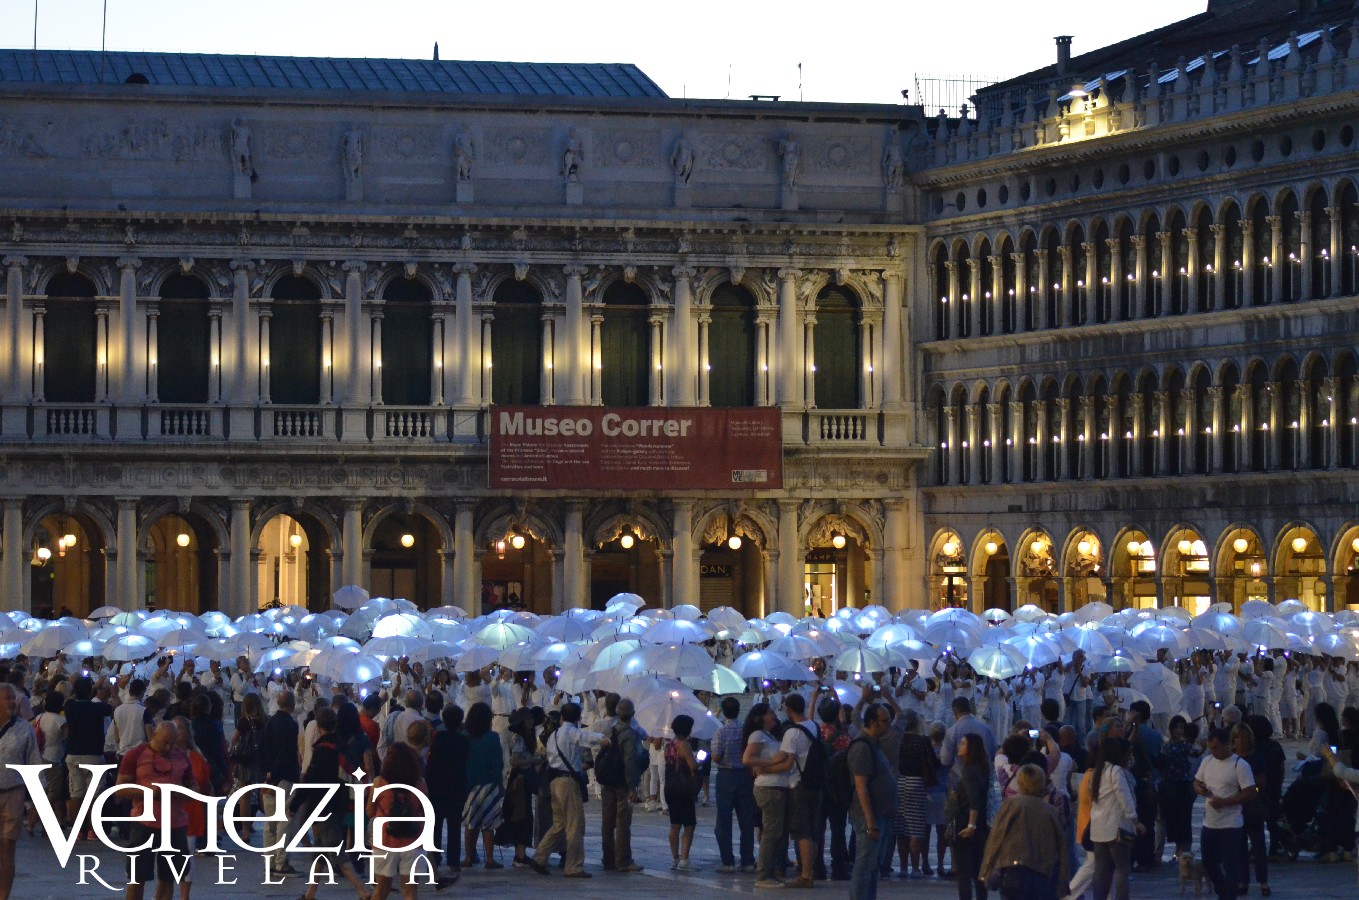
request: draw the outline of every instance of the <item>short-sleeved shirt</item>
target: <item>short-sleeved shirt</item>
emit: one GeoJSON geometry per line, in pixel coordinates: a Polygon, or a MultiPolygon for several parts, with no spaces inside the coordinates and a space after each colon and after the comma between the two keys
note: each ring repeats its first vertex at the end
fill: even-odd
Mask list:
{"type": "Polygon", "coordinates": [[[808,732],[817,730],[814,724],[808,722],[804,725],[790,723],[784,734],[779,749],[795,757],[795,764],[792,769],[788,770],[788,784],[789,788],[796,787],[801,780],[801,773],[806,765],[808,755],[811,749],[811,738],[808,732]]]}
{"type": "MultiPolygon", "coordinates": [[[[846,762],[851,778],[855,776],[867,776],[869,798],[874,814],[880,818],[890,815],[893,811],[896,785],[896,779],[892,769],[878,744],[866,736],[853,741],[847,752],[846,762]]],[[[850,804],[850,814],[857,827],[865,826],[861,806],[856,797],[850,804]]]]}
{"type": "MultiPolygon", "coordinates": [[[[758,762],[763,763],[771,762],[778,754],[780,746],[771,735],[763,731],[756,731],[749,737],[749,744],[758,747],[758,762]]],[[[778,772],[780,773],[760,774],[755,778],[754,787],[789,788],[788,772],[778,772]]]]}
{"type": "MultiPolygon", "coordinates": [[[[1234,754],[1222,760],[1209,755],[1200,763],[1196,778],[1207,786],[1209,798],[1225,798],[1234,796],[1242,790],[1256,786],[1254,776],[1247,762],[1234,754]]],[[[1213,829],[1243,828],[1244,822],[1242,805],[1235,805],[1216,809],[1205,803],[1203,827],[1213,829]]]]}
{"type": "MultiPolygon", "coordinates": [[[[151,787],[161,784],[195,787],[190,762],[184,751],[173,749],[163,755],[154,754],[149,743],[144,743],[125,754],[118,768],[119,779],[130,777],[136,784],[151,787]]],[[[149,804],[143,805],[143,792],[123,792],[133,797],[131,815],[138,818],[141,824],[156,827],[160,826],[159,816],[162,806],[158,792],[153,793],[149,804]]],[[[172,795],[170,827],[186,829],[189,819],[184,796],[172,795]]]]}
{"type": "Polygon", "coordinates": [[[71,700],[66,702],[64,709],[68,727],[67,750],[69,755],[83,756],[94,755],[103,756],[105,743],[105,720],[112,718],[114,710],[110,705],[101,701],[83,700],[71,700]]]}

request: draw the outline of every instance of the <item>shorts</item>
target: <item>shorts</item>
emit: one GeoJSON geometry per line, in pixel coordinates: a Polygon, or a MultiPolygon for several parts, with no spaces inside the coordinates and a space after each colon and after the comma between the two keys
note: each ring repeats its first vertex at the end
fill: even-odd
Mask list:
{"type": "Polygon", "coordinates": [[[82,764],[93,765],[101,765],[105,763],[103,755],[68,755],[66,759],[69,793],[70,800],[78,800],[83,797],[91,787],[92,775],[88,769],[83,768],[82,764]]]}
{"type": "Polygon", "coordinates": [[[13,842],[19,840],[24,817],[25,805],[25,792],[21,786],[7,791],[0,794],[0,840],[13,842]]]}
{"type": "Polygon", "coordinates": [[[801,782],[790,790],[789,799],[787,824],[789,836],[795,840],[810,840],[819,843],[820,837],[817,829],[821,811],[823,791],[804,788],[801,782]]]}
{"type": "Polygon", "coordinates": [[[424,854],[417,846],[406,850],[389,852],[380,856],[375,856],[373,873],[374,877],[386,877],[395,880],[399,878],[409,878],[413,867],[419,859],[423,858],[424,854]]]}
{"type": "Polygon", "coordinates": [[[154,842],[150,848],[128,856],[128,883],[145,883],[154,880],[169,882],[191,882],[193,876],[191,847],[186,828],[172,828],[170,834],[172,847],[178,852],[162,853],[155,850],[160,842],[160,828],[134,822],[130,827],[127,846],[139,846],[151,838],[154,842]],[[133,866],[135,861],[135,879],[133,866]]]}

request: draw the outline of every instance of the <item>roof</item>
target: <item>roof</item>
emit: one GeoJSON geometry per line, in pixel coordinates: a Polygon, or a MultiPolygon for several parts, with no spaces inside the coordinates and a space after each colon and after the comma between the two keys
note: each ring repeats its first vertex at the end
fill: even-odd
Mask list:
{"type": "Polygon", "coordinates": [[[608,98],[666,98],[664,91],[637,67],[630,64],[532,63],[474,61],[295,57],[138,52],[0,49],[0,84],[120,84],[128,82],[181,87],[326,91],[395,92],[608,98]]]}

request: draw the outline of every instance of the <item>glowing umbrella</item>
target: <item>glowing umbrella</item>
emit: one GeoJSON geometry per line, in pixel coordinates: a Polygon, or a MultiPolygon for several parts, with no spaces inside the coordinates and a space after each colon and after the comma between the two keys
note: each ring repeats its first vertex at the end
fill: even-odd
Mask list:
{"type": "Polygon", "coordinates": [[[1157,623],[1136,626],[1132,632],[1148,656],[1155,656],[1158,650],[1165,649],[1173,656],[1177,656],[1189,649],[1190,643],[1185,634],[1176,628],[1157,623]]]}
{"type": "Polygon", "coordinates": [[[1025,658],[1027,667],[1039,668],[1059,661],[1059,650],[1045,639],[1034,635],[1019,637],[1005,641],[1017,649],[1025,658]]]}
{"type": "Polygon", "coordinates": [[[339,680],[343,673],[345,663],[350,657],[358,655],[360,650],[356,647],[338,646],[321,649],[311,660],[309,666],[312,673],[320,677],[328,678],[333,681],[339,680]]]}
{"type": "Polygon", "coordinates": [[[277,669],[295,668],[291,660],[297,649],[287,646],[280,646],[264,652],[256,663],[253,671],[257,674],[264,673],[277,669]]]}
{"type": "Polygon", "coordinates": [[[373,638],[393,637],[420,638],[428,639],[432,638],[432,629],[429,623],[414,613],[404,612],[384,616],[374,623],[371,634],[373,638]]]}
{"type": "Polygon", "coordinates": [[[671,619],[657,622],[640,635],[643,641],[655,644],[703,643],[711,638],[710,632],[700,623],[684,620],[671,619]]]}
{"type": "Polygon", "coordinates": [[[880,626],[867,638],[866,645],[873,649],[885,649],[895,644],[906,641],[918,641],[919,636],[915,629],[907,625],[896,623],[880,626]]]}
{"type": "Polygon", "coordinates": [[[1329,616],[1310,611],[1294,614],[1289,620],[1288,631],[1306,637],[1313,638],[1332,633],[1336,630],[1336,626],[1329,616]]]}
{"type": "Polygon", "coordinates": [[[100,607],[89,614],[87,618],[93,620],[97,620],[109,618],[119,615],[123,610],[115,606],[104,605],[100,607]]]}
{"type": "Polygon", "coordinates": [[[970,665],[979,675],[996,679],[1006,679],[1021,674],[1025,669],[1027,662],[1025,655],[1016,647],[1006,642],[992,646],[982,647],[972,651],[967,658],[970,665]]]}
{"type": "Polygon", "coordinates": [[[982,618],[994,625],[1001,624],[1014,621],[1015,617],[1005,610],[997,608],[991,608],[986,610],[982,614],[982,618]]]}
{"type": "MultiPolygon", "coordinates": [[[[100,655],[104,643],[90,638],[84,638],[72,642],[61,648],[60,652],[71,659],[81,659],[100,655]]],[[[0,639],[0,643],[5,643],[4,639],[0,639]]]]}
{"type": "Polygon", "coordinates": [[[670,691],[650,697],[638,706],[635,713],[635,721],[653,737],[674,737],[670,727],[672,720],[681,713],[694,719],[693,737],[701,740],[713,737],[720,726],[711,712],[696,699],[691,692],[686,689],[670,691]]]}
{"type": "Polygon", "coordinates": [[[368,655],[386,659],[403,657],[407,657],[430,642],[418,638],[396,635],[392,635],[384,637],[376,637],[363,644],[363,652],[368,655]]]}
{"type": "Polygon", "coordinates": [[[613,691],[637,704],[643,703],[653,698],[673,691],[677,691],[692,698],[692,690],[679,680],[668,676],[646,675],[632,679],[620,678],[611,681],[613,691]]]}
{"type": "Polygon", "coordinates": [[[476,632],[472,640],[484,646],[499,650],[507,648],[516,644],[533,640],[536,634],[530,629],[522,625],[502,622],[488,625],[476,632]]]}
{"type": "Polygon", "coordinates": [[[798,664],[787,657],[767,650],[749,652],[739,657],[733,662],[731,669],[742,678],[772,681],[782,680],[808,682],[815,681],[816,677],[807,667],[798,664]]]}
{"type": "Polygon", "coordinates": [[[344,684],[362,684],[381,678],[384,666],[382,660],[363,654],[350,654],[345,660],[334,680],[344,684]]]}
{"type": "Polygon", "coordinates": [[[1242,622],[1238,617],[1227,611],[1210,611],[1193,619],[1191,623],[1193,627],[1224,634],[1239,633],[1242,627],[1242,622]]]}
{"type": "Polygon", "coordinates": [[[765,652],[781,655],[793,660],[806,661],[828,655],[822,645],[805,634],[789,634],[771,642],[765,652]]]}
{"type": "Polygon", "coordinates": [[[146,658],[156,653],[158,648],[152,639],[143,635],[132,633],[127,633],[112,638],[105,644],[102,654],[108,660],[121,662],[139,660],[146,658]]]}
{"type": "Polygon", "coordinates": [[[980,632],[973,626],[966,625],[959,621],[945,620],[929,625],[922,636],[926,642],[938,647],[950,648],[962,655],[981,644],[980,632]]]}
{"type": "Polygon", "coordinates": [[[1255,647],[1264,647],[1271,650],[1288,648],[1288,639],[1286,630],[1278,625],[1262,618],[1256,618],[1243,625],[1240,638],[1255,647]]]}
{"type": "Polygon", "coordinates": [[[1102,601],[1094,601],[1084,605],[1074,613],[1076,620],[1083,623],[1099,622],[1114,613],[1112,606],[1102,601]]]}
{"type": "Polygon", "coordinates": [[[360,586],[351,584],[341,587],[332,594],[333,605],[338,609],[349,610],[354,610],[366,603],[370,598],[369,592],[360,586]]]}
{"type": "Polygon", "coordinates": [[[460,654],[460,649],[449,642],[431,642],[418,648],[407,655],[411,663],[430,663],[442,660],[453,660],[460,654]]]}
{"type": "Polygon", "coordinates": [[[539,636],[554,642],[575,643],[585,642],[590,639],[593,628],[592,623],[578,618],[558,617],[552,617],[540,623],[535,629],[539,636]]]}
{"type": "Polygon", "coordinates": [[[535,670],[537,666],[534,655],[542,644],[540,640],[515,645],[502,651],[500,656],[499,663],[502,667],[518,672],[535,670]]]}
{"type": "Polygon", "coordinates": [[[1090,671],[1097,674],[1135,673],[1145,668],[1148,664],[1140,657],[1140,651],[1136,656],[1125,651],[1120,650],[1107,657],[1101,657],[1091,658],[1090,671]]]}
{"type": "Polygon", "coordinates": [[[834,658],[833,665],[837,672],[843,672],[855,674],[867,674],[885,672],[892,666],[888,658],[876,651],[866,648],[854,648],[846,650],[834,658]]]}
{"type": "Polygon", "coordinates": [[[1064,633],[1074,642],[1077,648],[1085,652],[1088,657],[1112,655],[1114,649],[1107,638],[1096,629],[1078,628],[1067,629],[1064,633]]]}
{"type": "Polygon", "coordinates": [[[454,671],[462,673],[480,670],[495,663],[501,652],[496,648],[475,644],[469,644],[464,652],[458,658],[454,667],[454,671]]]}
{"type": "Polygon", "coordinates": [[[732,669],[718,664],[709,676],[681,676],[679,680],[688,686],[696,690],[705,691],[716,695],[735,694],[744,693],[747,689],[745,680],[732,669]]]}

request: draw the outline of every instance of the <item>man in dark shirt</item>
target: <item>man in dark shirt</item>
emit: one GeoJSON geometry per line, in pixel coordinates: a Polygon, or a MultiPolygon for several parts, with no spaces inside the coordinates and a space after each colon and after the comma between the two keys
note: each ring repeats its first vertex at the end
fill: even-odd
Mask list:
{"type": "Polygon", "coordinates": [[[879,848],[889,829],[894,810],[895,770],[881,750],[880,741],[892,727],[892,713],[885,704],[874,703],[864,711],[862,735],[853,741],[847,751],[847,766],[855,789],[849,812],[856,838],[856,852],[851,879],[850,896],[855,898],[875,896],[879,874],[879,848]]]}
{"type": "Polygon", "coordinates": [[[66,813],[69,820],[75,821],[85,795],[91,786],[91,773],[83,766],[103,764],[106,728],[113,715],[113,707],[102,701],[93,700],[93,682],[88,676],[80,676],[73,683],[73,698],[65,703],[64,709],[67,727],[67,761],[69,796],[66,813]]]}
{"type": "MultiPolygon", "coordinates": [[[[283,800],[275,810],[275,792],[267,791],[262,793],[264,814],[271,817],[285,812],[287,794],[300,776],[300,762],[298,749],[299,729],[294,717],[295,697],[292,691],[286,690],[279,693],[276,701],[277,711],[266,724],[262,741],[263,767],[265,782],[283,789],[283,800]]],[[[264,845],[281,842],[272,855],[271,874],[296,874],[295,870],[288,864],[285,852],[288,825],[287,821],[267,821],[264,827],[264,845]]]]}

